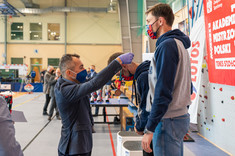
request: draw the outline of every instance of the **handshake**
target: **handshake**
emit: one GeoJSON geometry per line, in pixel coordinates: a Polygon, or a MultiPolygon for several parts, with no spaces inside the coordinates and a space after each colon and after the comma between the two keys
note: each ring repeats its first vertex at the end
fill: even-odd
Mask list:
{"type": "Polygon", "coordinates": [[[126,53],[121,55],[116,58],[117,61],[121,64],[131,64],[132,61],[134,57],[134,54],[129,52],[130,53],[126,53]]]}

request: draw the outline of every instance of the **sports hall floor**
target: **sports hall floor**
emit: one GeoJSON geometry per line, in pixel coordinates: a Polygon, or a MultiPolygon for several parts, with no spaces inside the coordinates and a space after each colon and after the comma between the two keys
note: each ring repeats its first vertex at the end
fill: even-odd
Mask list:
{"type": "MultiPolygon", "coordinates": [[[[15,123],[16,134],[16,138],[24,152],[25,156],[57,156],[57,147],[60,139],[61,121],[55,118],[49,122],[46,116],[42,116],[42,110],[45,100],[45,95],[42,93],[33,93],[31,94],[16,94],[13,99],[13,109],[16,110],[23,111],[26,118],[28,122],[21,123],[19,122],[15,123]]],[[[93,134],[93,145],[92,156],[116,156],[116,150],[117,138],[116,134],[120,129],[120,125],[97,124],[95,127],[96,133],[93,134]]],[[[224,152],[195,133],[190,133],[190,135],[196,142],[190,142],[184,143],[184,156],[225,156],[229,155],[224,152]]],[[[107,113],[115,113],[115,108],[107,108],[107,113]]],[[[102,121],[103,117],[94,117],[94,120],[102,121]]],[[[108,117],[109,121],[113,121],[113,117],[108,117]]],[[[94,113],[94,107],[92,109],[93,113],[94,113]]],[[[100,109],[101,114],[102,109],[100,109]]]]}

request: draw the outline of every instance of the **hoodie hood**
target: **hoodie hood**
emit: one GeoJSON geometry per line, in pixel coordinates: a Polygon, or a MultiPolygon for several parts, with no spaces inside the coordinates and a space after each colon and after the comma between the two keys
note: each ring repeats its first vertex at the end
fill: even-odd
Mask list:
{"type": "Polygon", "coordinates": [[[191,46],[191,42],[188,36],[186,36],[183,32],[178,29],[174,29],[174,30],[169,31],[164,34],[158,38],[157,42],[156,43],[156,47],[162,42],[167,39],[171,38],[175,38],[181,41],[183,44],[185,48],[186,49],[190,47],[191,46]]]}
{"type": "Polygon", "coordinates": [[[150,62],[149,60],[142,62],[137,68],[135,74],[134,75],[134,79],[137,79],[140,74],[144,72],[149,70],[150,62]]]}

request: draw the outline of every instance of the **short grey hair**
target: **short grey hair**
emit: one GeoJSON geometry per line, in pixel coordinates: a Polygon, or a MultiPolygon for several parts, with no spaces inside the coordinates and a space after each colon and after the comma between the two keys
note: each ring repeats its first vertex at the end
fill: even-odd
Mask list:
{"type": "Polygon", "coordinates": [[[48,66],[47,70],[49,73],[51,69],[55,69],[54,68],[53,66],[48,66]]]}
{"type": "Polygon", "coordinates": [[[64,77],[65,75],[66,70],[69,69],[73,70],[75,66],[75,64],[72,59],[73,57],[80,58],[80,56],[76,54],[67,54],[63,55],[60,61],[59,67],[61,71],[62,76],[64,77]]]}

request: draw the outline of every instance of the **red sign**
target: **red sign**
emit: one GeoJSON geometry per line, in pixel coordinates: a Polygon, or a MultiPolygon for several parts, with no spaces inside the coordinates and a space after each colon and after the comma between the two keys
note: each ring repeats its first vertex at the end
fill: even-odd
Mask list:
{"type": "Polygon", "coordinates": [[[212,83],[216,83],[235,86],[235,0],[204,0],[204,4],[205,26],[206,37],[207,51],[208,67],[209,77],[209,81],[212,83]]]}

